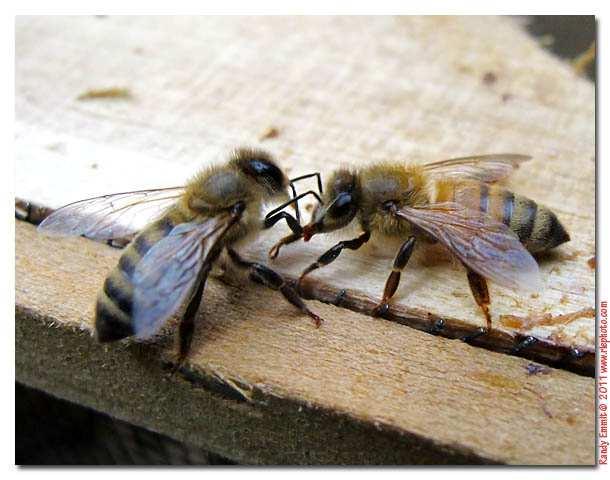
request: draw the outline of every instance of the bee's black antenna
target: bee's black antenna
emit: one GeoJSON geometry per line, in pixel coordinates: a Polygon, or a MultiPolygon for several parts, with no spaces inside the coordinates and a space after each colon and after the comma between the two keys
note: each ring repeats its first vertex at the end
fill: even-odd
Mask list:
{"type": "MultiPolygon", "coordinates": [[[[313,172],[315,173],[306,174],[289,180],[289,184],[291,188],[293,195],[293,200],[297,198],[296,187],[295,189],[294,183],[298,182],[298,181],[316,176],[318,185],[319,194],[322,195],[323,191],[322,185],[321,176],[319,172],[313,172]]],[[[296,218],[300,225],[300,213],[298,201],[296,201],[295,208],[296,218]]],[[[313,193],[316,197],[321,204],[322,202],[320,197],[310,190],[308,193],[313,193]]],[[[282,208],[291,203],[288,201],[282,208]]],[[[304,195],[299,196],[301,199],[304,195]]],[[[277,209],[273,211],[274,213],[277,209]]]]}
{"type": "Polygon", "coordinates": [[[284,209],[288,205],[296,203],[297,208],[296,210],[297,214],[296,217],[300,224],[300,217],[298,207],[298,201],[302,198],[308,195],[313,195],[318,201],[318,202],[322,203],[322,200],[318,194],[312,190],[309,191],[296,195],[296,191],[294,197],[287,201],[282,204],[266,214],[265,219],[266,220],[278,212],[284,209]]]}
{"type": "MultiPolygon", "coordinates": [[[[297,201],[295,205],[295,210],[296,218],[299,224],[300,224],[300,211],[298,201],[297,201]]],[[[297,196],[296,189],[292,181],[291,180],[290,185],[292,192],[292,199],[295,199],[297,196]]]]}
{"type": "Polygon", "coordinates": [[[321,196],[323,194],[323,190],[321,178],[321,174],[319,172],[315,172],[309,174],[303,175],[290,180],[291,185],[292,184],[298,181],[315,176],[317,177],[318,189],[321,196]]]}

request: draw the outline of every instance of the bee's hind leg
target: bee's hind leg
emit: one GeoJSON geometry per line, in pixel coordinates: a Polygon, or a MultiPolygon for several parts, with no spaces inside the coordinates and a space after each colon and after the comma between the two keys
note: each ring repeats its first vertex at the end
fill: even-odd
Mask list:
{"type": "Polygon", "coordinates": [[[400,248],[395,258],[392,270],[386,281],[382,301],[373,309],[372,316],[383,316],[389,309],[389,301],[396,291],[400,282],[401,272],[406,266],[410,258],[414,248],[415,242],[415,237],[411,236],[400,248]]]}
{"type": "Polygon", "coordinates": [[[286,300],[312,318],[317,328],[322,324],[323,320],[308,308],[292,286],[279,274],[265,265],[258,263],[246,261],[234,249],[227,248],[229,256],[234,263],[240,268],[247,269],[251,280],[264,285],[274,290],[279,290],[286,300]]]}
{"type": "Polygon", "coordinates": [[[200,305],[209,269],[208,267],[207,271],[203,272],[202,277],[199,281],[197,288],[191,298],[179,326],[179,350],[177,363],[175,369],[176,370],[180,368],[186,359],[190,350],[195,327],[195,318],[200,305]]]}
{"type": "Polygon", "coordinates": [[[490,296],[485,278],[467,267],[467,277],[471,291],[476,302],[484,313],[486,321],[486,328],[481,328],[476,332],[462,338],[463,341],[468,342],[488,333],[492,327],[490,308],[490,296]]]}

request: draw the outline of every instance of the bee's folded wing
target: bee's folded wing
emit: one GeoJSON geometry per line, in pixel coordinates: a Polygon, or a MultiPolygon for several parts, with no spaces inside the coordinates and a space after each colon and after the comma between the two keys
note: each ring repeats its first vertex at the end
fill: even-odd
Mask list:
{"type": "Polygon", "coordinates": [[[78,236],[82,235],[97,240],[107,240],[125,237],[135,234],[145,226],[158,218],[185,192],[183,187],[168,188],[127,192],[101,196],[79,201],[65,206],[55,211],[40,224],[38,230],[48,234],[55,235],[78,236]]]}
{"type": "Polygon", "coordinates": [[[430,234],[444,245],[463,263],[472,270],[504,287],[529,291],[540,290],[540,277],[537,262],[521,243],[518,238],[507,226],[485,214],[467,209],[457,203],[440,203],[419,207],[401,207],[395,214],[410,222],[430,234]]]}
{"type": "Polygon", "coordinates": [[[133,296],[133,324],[136,337],[143,339],[149,338],[158,332],[167,319],[177,311],[191,293],[197,281],[205,282],[212,263],[218,251],[218,242],[231,225],[231,217],[227,215],[209,218],[202,223],[194,222],[178,225],[164,238],[157,242],[146,254],[137,265],[132,279],[134,291],[133,296]]]}
{"type": "Polygon", "coordinates": [[[424,170],[430,175],[440,178],[468,179],[481,181],[485,183],[492,183],[500,181],[506,178],[524,162],[532,159],[529,156],[517,154],[491,154],[486,155],[456,158],[430,163],[423,165],[424,170]]]}

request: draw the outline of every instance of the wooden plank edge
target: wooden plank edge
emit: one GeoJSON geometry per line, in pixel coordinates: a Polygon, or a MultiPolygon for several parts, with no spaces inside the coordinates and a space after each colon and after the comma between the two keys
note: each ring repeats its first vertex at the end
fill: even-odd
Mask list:
{"type": "MultiPolygon", "coordinates": [[[[555,368],[590,377],[595,377],[595,350],[585,346],[574,346],[570,347],[532,336],[520,334],[510,335],[500,330],[492,331],[468,341],[471,346],[479,347],[492,351],[529,359],[555,368]]],[[[451,339],[461,339],[481,332],[478,328],[464,323],[457,318],[439,317],[429,312],[397,305],[381,318],[428,333],[451,339]],[[436,328],[440,321],[443,329],[436,328]]],[[[349,309],[359,313],[369,315],[378,302],[371,297],[359,295],[350,295],[349,291],[335,289],[318,281],[313,289],[310,283],[304,283],[301,293],[305,299],[318,301],[349,309]]]]}
{"type": "MultiPolygon", "coordinates": [[[[493,330],[487,334],[476,337],[469,341],[470,345],[505,354],[517,356],[538,362],[555,368],[562,369],[581,375],[591,377],[595,376],[596,355],[595,350],[587,346],[568,346],[532,336],[520,334],[510,335],[500,330],[493,330]]],[[[395,305],[383,318],[421,331],[451,339],[459,339],[476,335],[479,331],[478,327],[464,323],[458,319],[446,317],[442,318],[421,310],[395,305]],[[436,328],[442,322],[442,329],[436,328]]],[[[360,295],[351,295],[347,290],[338,290],[317,280],[314,289],[309,281],[303,285],[303,297],[309,300],[316,300],[361,313],[369,315],[376,304],[375,299],[360,295]]],[[[16,218],[37,225],[54,210],[23,199],[16,198],[15,203],[16,218]]],[[[120,247],[128,243],[119,241],[110,245],[120,247]]],[[[296,279],[286,275],[286,279],[294,283],[296,279]]]]}
{"type": "Polygon", "coordinates": [[[483,457],[462,446],[441,444],[424,437],[381,423],[371,424],[342,412],[331,411],[321,406],[282,396],[262,386],[249,384],[238,378],[229,378],[218,372],[185,367],[173,374],[169,373],[173,366],[163,342],[154,344],[122,343],[103,345],[95,341],[90,331],[67,326],[26,307],[15,307],[16,331],[16,381],[75,403],[89,407],[114,417],[218,454],[242,464],[310,465],[425,464],[501,464],[499,460],[483,457]]]}

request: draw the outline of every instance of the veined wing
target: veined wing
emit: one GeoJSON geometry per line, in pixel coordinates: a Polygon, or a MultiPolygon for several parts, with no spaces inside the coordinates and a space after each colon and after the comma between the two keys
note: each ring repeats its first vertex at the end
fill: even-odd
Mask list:
{"type": "Polygon", "coordinates": [[[465,157],[450,159],[426,164],[423,166],[425,171],[430,175],[448,178],[472,179],[488,183],[492,183],[497,182],[506,178],[524,162],[530,160],[531,156],[516,154],[491,154],[488,155],[465,157]]]}
{"type": "Polygon", "coordinates": [[[183,187],[168,188],[127,192],[101,196],[75,202],[62,207],[51,214],[38,226],[38,230],[47,234],[56,235],[77,236],[81,235],[98,240],[106,240],[125,237],[136,233],[157,218],[185,192],[183,187]]]}
{"type": "Polygon", "coordinates": [[[178,225],[165,237],[156,243],[137,264],[132,280],[134,290],[132,316],[135,335],[141,339],[149,338],[155,334],[170,316],[174,314],[191,294],[198,280],[205,282],[213,261],[219,252],[219,242],[230,227],[239,219],[235,216],[228,214],[210,218],[201,223],[193,222],[178,225]]]}
{"type": "Polygon", "coordinates": [[[468,267],[474,271],[502,286],[513,289],[535,291],[540,288],[539,270],[536,261],[520,242],[517,237],[506,225],[478,212],[474,212],[456,203],[441,203],[420,207],[402,207],[395,212],[397,216],[406,220],[419,227],[437,239],[468,267]]]}

